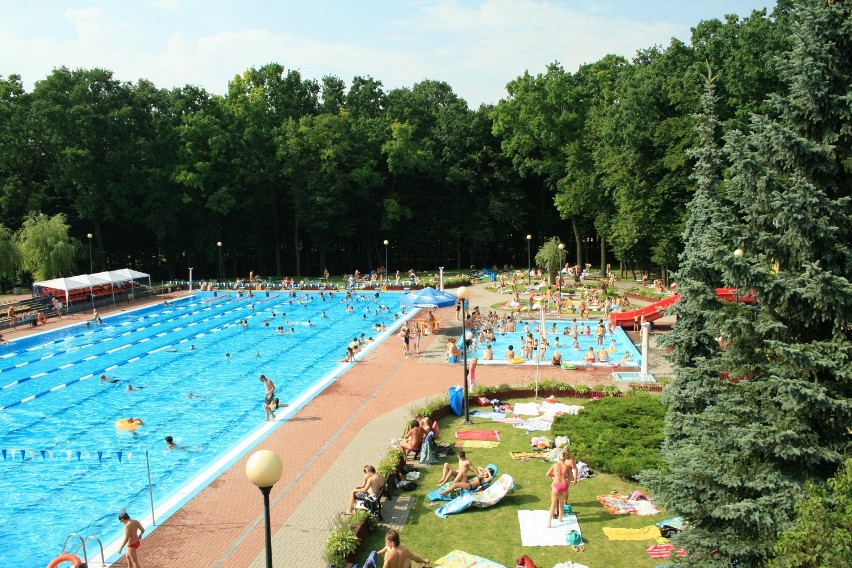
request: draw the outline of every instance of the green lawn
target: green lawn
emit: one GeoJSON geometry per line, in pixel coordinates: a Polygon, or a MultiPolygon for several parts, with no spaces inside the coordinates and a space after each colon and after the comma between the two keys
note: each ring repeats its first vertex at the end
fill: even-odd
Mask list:
{"type": "MultiPolygon", "coordinates": [[[[524,554],[529,555],[539,567],[549,568],[560,562],[570,560],[595,568],[644,568],[666,564],[665,560],[651,559],[643,549],[654,541],[609,541],[602,532],[602,527],[640,528],[674,516],[663,512],[655,516],[611,515],[596,501],[596,496],[616,490],[626,495],[636,488],[648,494],[645,488],[615,476],[600,474],[571,487],[569,499],[578,518],[586,545],[583,552],[574,552],[568,546],[545,547],[522,547],[517,512],[522,509],[548,510],[550,502],[550,479],[544,476],[550,464],[535,460],[524,462],[511,459],[509,451],[529,451],[529,437],[537,435],[550,435],[546,432],[527,433],[510,425],[473,418],[473,426],[463,427],[461,418],[452,415],[440,421],[442,441],[452,441],[454,431],[461,429],[497,429],[503,438],[498,449],[467,449],[468,455],[478,467],[493,463],[499,467],[499,474],[507,473],[513,477],[517,488],[494,507],[483,509],[472,508],[442,520],[436,514],[425,494],[436,486],[441,474],[441,464],[419,469],[423,474],[417,490],[412,493],[416,500],[400,538],[414,553],[434,561],[456,548],[483,557],[513,568],[515,559],[524,554]]],[[[384,529],[372,531],[359,550],[358,563],[362,563],[369,552],[383,547],[384,529]]],[[[588,404],[588,401],[565,400],[566,404],[588,404]]],[[[442,461],[458,462],[455,454],[442,461]]]]}

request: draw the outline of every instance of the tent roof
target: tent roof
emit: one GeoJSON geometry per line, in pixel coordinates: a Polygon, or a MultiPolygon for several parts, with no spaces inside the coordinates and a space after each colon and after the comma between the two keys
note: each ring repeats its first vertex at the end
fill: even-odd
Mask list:
{"type": "Polygon", "coordinates": [[[89,288],[95,286],[106,284],[118,283],[139,278],[149,278],[148,274],[139,272],[129,269],[122,269],[120,270],[102,272],[95,274],[87,274],[64,278],[53,279],[35,283],[34,286],[52,288],[67,291],[89,288]]]}

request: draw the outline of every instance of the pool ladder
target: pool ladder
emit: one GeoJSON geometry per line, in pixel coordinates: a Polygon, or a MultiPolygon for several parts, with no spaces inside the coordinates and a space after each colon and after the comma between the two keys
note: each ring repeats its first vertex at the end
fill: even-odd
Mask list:
{"type": "Polygon", "coordinates": [[[75,538],[80,541],[80,547],[82,550],[83,556],[82,561],[88,565],[88,568],[96,568],[91,564],[89,564],[88,553],[87,554],[86,544],[88,541],[93,540],[98,544],[100,550],[101,562],[101,566],[103,567],[107,566],[105,560],[103,544],[97,536],[91,535],[84,538],[80,535],[75,533],[70,533],[67,538],[60,554],[66,553],[70,541],[75,538]]]}

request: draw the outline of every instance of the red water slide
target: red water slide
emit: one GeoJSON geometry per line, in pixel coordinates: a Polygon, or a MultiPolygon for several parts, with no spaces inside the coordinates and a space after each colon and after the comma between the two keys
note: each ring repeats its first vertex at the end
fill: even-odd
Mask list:
{"type": "MultiPolygon", "coordinates": [[[[632,311],[622,312],[615,312],[610,315],[610,320],[616,324],[621,326],[632,325],[635,316],[641,319],[644,315],[644,321],[651,322],[663,317],[663,310],[670,307],[676,303],[679,298],[679,293],[670,297],[632,311]]],[[[753,293],[749,293],[745,295],[740,295],[737,288],[716,288],[717,295],[721,300],[730,302],[753,303],[755,300],[753,293]]]]}

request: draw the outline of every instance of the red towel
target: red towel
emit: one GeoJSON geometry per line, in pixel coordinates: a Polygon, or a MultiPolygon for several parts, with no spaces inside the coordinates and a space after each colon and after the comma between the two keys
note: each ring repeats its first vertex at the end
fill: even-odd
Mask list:
{"type": "Polygon", "coordinates": [[[500,436],[498,431],[474,430],[468,431],[459,431],[455,432],[455,438],[461,440],[472,440],[495,441],[500,441],[500,436]]]}
{"type": "MultiPolygon", "coordinates": [[[[648,554],[651,558],[669,558],[674,547],[672,544],[658,544],[650,546],[645,549],[648,554]]],[[[682,549],[678,549],[676,553],[677,556],[685,556],[685,551],[682,549]]]]}

